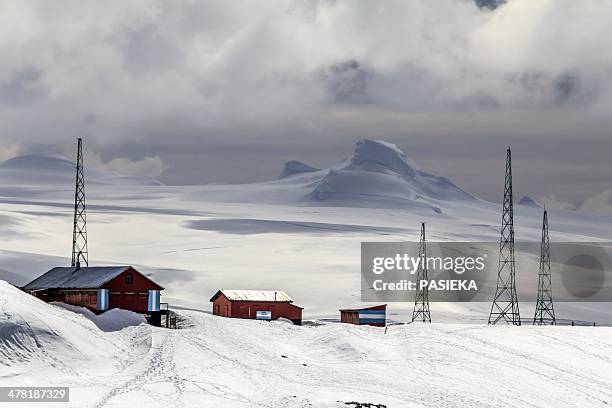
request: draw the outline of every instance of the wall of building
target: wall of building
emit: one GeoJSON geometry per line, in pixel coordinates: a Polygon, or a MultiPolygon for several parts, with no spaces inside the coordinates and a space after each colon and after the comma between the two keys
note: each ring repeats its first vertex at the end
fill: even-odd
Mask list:
{"type": "Polygon", "coordinates": [[[366,325],[382,327],[386,326],[386,306],[379,306],[375,307],[359,310],[359,325],[366,325]]]}
{"type": "Polygon", "coordinates": [[[36,296],[47,302],[60,302],[85,307],[91,309],[96,309],[97,303],[97,290],[68,290],[64,291],[59,291],[51,293],[47,295],[36,296]]]}
{"type": "Polygon", "coordinates": [[[382,327],[386,326],[386,305],[372,307],[356,310],[341,310],[341,322],[344,323],[359,325],[366,325],[382,327]]]}
{"type": "Polygon", "coordinates": [[[109,309],[118,308],[129,310],[140,313],[148,313],[148,300],[149,290],[160,290],[161,287],[145,277],[137,271],[132,268],[130,268],[119,275],[102,286],[102,288],[109,290],[109,309]],[[131,282],[127,278],[127,274],[131,274],[131,282]]]}
{"type": "Polygon", "coordinates": [[[109,289],[111,291],[148,292],[150,290],[161,290],[162,288],[137,271],[132,268],[130,268],[108,282],[104,284],[101,288],[109,289]],[[132,274],[132,283],[126,282],[126,277],[128,274],[132,274]]]}
{"type": "Polygon", "coordinates": [[[359,313],[356,311],[341,311],[341,322],[350,324],[359,325],[359,313]]]}
{"type": "Polygon", "coordinates": [[[231,317],[232,305],[230,301],[222,294],[217,297],[213,303],[213,314],[216,315],[226,317],[231,317]]]}
{"type": "Polygon", "coordinates": [[[144,292],[124,291],[111,291],[109,293],[109,309],[117,308],[134,311],[134,312],[145,313],[148,311],[148,291],[144,292]]]}
{"type": "Polygon", "coordinates": [[[213,314],[226,317],[252,319],[256,319],[256,311],[268,311],[272,312],[272,319],[275,320],[282,317],[291,320],[297,324],[301,324],[302,316],[302,309],[292,304],[288,303],[273,302],[229,301],[222,293],[213,301],[213,314]]]}

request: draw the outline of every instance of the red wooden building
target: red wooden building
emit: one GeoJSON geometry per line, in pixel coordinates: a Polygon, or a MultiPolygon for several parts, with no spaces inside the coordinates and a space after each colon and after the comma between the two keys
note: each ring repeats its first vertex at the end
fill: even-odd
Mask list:
{"type": "Polygon", "coordinates": [[[386,304],[374,306],[351,309],[341,309],[340,311],[342,323],[346,323],[358,325],[368,325],[382,327],[386,326],[386,304]]]}
{"type": "Polygon", "coordinates": [[[279,318],[285,318],[291,320],[294,324],[301,325],[303,308],[296,306],[286,292],[282,291],[237,290],[219,290],[210,300],[213,304],[213,315],[235,318],[270,320],[275,320],[279,318]]]}
{"type": "Polygon", "coordinates": [[[85,307],[97,313],[101,313],[109,309],[118,308],[148,315],[152,324],[157,324],[161,321],[160,300],[160,291],[165,289],[130,266],[107,266],[105,267],[56,267],[37,278],[23,287],[24,290],[34,296],[47,302],[61,302],[85,307]]]}

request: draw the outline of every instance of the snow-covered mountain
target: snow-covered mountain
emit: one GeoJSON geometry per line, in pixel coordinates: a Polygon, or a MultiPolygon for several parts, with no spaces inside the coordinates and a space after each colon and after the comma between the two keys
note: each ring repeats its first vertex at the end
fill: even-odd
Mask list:
{"type": "Polygon", "coordinates": [[[326,170],[324,175],[315,185],[309,197],[316,200],[353,202],[358,201],[384,201],[395,204],[416,205],[422,204],[436,208],[435,203],[439,201],[475,200],[475,197],[464,191],[447,179],[420,170],[414,162],[408,158],[397,146],[383,141],[362,139],[357,142],[353,156],[341,163],[326,170]]]}
{"type": "MultiPolygon", "coordinates": [[[[75,163],[61,155],[47,154],[20,155],[0,163],[0,180],[3,184],[28,185],[69,185],[74,184],[75,176],[75,163]]],[[[129,176],[110,171],[104,171],[88,168],[85,162],[85,174],[87,183],[110,185],[160,185],[160,181],[147,177],[129,176]]]]}
{"type": "Polygon", "coordinates": [[[447,179],[421,170],[396,145],[378,140],[361,139],[357,142],[352,156],[335,165],[322,169],[294,160],[285,164],[280,178],[269,182],[224,186],[209,186],[192,195],[202,200],[296,205],[362,208],[398,208],[414,210],[424,210],[431,213],[443,213],[446,206],[455,203],[477,205],[482,202],[447,179]]]}

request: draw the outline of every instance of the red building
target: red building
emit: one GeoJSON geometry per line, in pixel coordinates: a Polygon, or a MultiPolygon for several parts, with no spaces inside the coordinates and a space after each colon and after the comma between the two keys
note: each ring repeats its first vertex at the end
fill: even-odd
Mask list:
{"type": "Polygon", "coordinates": [[[130,266],[111,266],[107,267],[56,267],[37,278],[23,287],[26,292],[46,302],[60,302],[85,307],[97,313],[101,313],[109,309],[118,308],[148,315],[152,324],[156,324],[161,321],[160,300],[160,291],[165,289],[130,266]]]}
{"type": "Polygon", "coordinates": [[[253,319],[264,320],[275,320],[279,318],[285,318],[291,320],[294,324],[301,325],[303,308],[296,306],[286,292],[282,291],[237,290],[219,290],[210,300],[213,304],[213,315],[235,318],[253,319]]]}
{"type": "Polygon", "coordinates": [[[386,304],[374,306],[352,309],[340,309],[342,323],[347,323],[357,325],[368,325],[382,327],[386,326],[386,304]]]}

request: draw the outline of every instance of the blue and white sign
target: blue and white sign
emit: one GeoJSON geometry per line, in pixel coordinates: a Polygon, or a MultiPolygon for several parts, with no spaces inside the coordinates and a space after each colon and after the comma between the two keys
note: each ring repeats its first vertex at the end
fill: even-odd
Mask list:
{"type": "Polygon", "coordinates": [[[156,312],[160,311],[160,291],[158,290],[149,290],[148,301],[148,311],[152,312],[156,312]]]}
{"type": "Polygon", "coordinates": [[[256,319],[259,320],[271,320],[272,318],[272,312],[270,311],[256,311],[256,319]]]}
{"type": "Polygon", "coordinates": [[[359,310],[359,324],[385,324],[386,322],[385,310],[359,310]]]}
{"type": "Polygon", "coordinates": [[[109,290],[107,289],[98,289],[97,294],[97,310],[108,310],[109,306],[109,290]]]}

